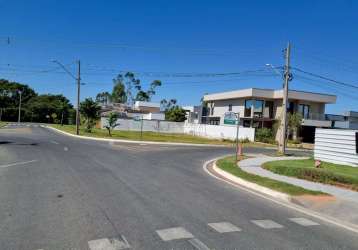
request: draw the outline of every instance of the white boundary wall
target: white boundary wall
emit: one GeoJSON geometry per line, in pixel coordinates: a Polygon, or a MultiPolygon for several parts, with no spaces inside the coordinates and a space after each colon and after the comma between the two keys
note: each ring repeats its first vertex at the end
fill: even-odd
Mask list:
{"type": "MultiPolygon", "coordinates": [[[[213,125],[201,124],[187,123],[184,127],[184,133],[199,136],[210,138],[221,139],[228,139],[235,140],[236,138],[237,128],[234,124],[234,126],[224,125],[213,125]]],[[[255,133],[255,129],[253,128],[239,127],[239,139],[247,139],[251,141],[254,141],[255,133]]]]}
{"type": "MultiPolygon", "coordinates": [[[[153,120],[143,120],[143,131],[148,131],[164,133],[178,133],[187,134],[209,138],[216,139],[226,139],[235,140],[236,136],[236,126],[224,125],[216,125],[198,124],[182,122],[176,122],[153,120]]],[[[141,131],[141,121],[135,121],[131,119],[118,119],[117,122],[120,125],[115,128],[115,130],[141,131]]],[[[254,142],[255,133],[255,129],[253,128],[239,127],[239,139],[247,139],[254,142]]],[[[107,123],[107,119],[102,117],[101,120],[101,127],[104,128],[107,123]]]]}
{"type": "Polygon", "coordinates": [[[355,134],[358,130],[334,129],[326,129],[316,128],[315,137],[314,154],[314,158],[317,159],[328,162],[353,166],[358,167],[358,155],[356,152],[356,143],[355,134]]]}

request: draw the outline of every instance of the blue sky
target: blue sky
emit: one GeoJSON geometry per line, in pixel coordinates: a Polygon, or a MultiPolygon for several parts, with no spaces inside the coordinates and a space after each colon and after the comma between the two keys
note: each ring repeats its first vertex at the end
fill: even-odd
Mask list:
{"type": "MultiPolygon", "coordinates": [[[[0,1],[1,16],[0,29],[0,77],[29,84],[39,93],[62,93],[74,102],[76,94],[76,87],[73,79],[56,68],[51,60],[56,59],[67,65],[75,73],[74,61],[81,59],[83,73],[82,78],[86,85],[82,86],[81,97],[95,96],[100,91],[111,91],[113,77],[121,71],[129,70],[137,72],[145,87],[154,79],[160,79],[163,83],[153,100],[157,101],[163,98],[176,98],[180,104],[199,104],[202,94],[250,87],[277,88],[282,87],[282,79],[267,68],[265,64],[270,63],[276,66],[283,66],[282,50],[290,40],[292,44],[292,66],[352,84],[358,85],[358,3],[353,1],[193,1],[66,1],[39,0],[35,1],[0,1]],[[242,72],[248,70],[264,70],[257,73],[247,73],[240,76],[198,76],[198,73],[242,72]],[[191,77],[177,77],[177,72],[192,73],[191,77]],[[6,37],[10,37],[10,45],[6,41],[6,37]]],[[[358,110],[358,91],[344,87],[339,87],[329,82],[317,79],[296,72],[289,88],[310,91],[338,94],[337,104],[327,106],[327,112],[338,113],[348,110],[358,110]]]]}

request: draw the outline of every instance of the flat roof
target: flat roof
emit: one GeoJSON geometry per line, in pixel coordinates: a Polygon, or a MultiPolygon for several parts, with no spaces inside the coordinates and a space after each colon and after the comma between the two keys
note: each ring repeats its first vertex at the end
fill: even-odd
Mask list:
{"type": "MultiPolygon", "coordinates": [[[[278,90],[270,89],[253,88],[244,89],[224,92],[222,92],[204,95],[204,101],[209,101],[222,100],[243,98],[247,97],[254,98],[277,99],[283,99],[283,89],[278,90]]],[[[311,92],[293,90],[289,90],[288,97],[289,99],[309,101],[315,102],[326,103],[336,103],[336,96],[334,95],[311,92]]]]}

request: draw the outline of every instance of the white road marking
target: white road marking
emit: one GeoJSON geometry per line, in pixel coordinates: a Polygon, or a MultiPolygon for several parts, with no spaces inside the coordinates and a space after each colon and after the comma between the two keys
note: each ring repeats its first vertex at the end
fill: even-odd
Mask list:
{"type": "Polygon", "coordinates": [[[300,225],[305,226],[309,226],[320,225],[320,224],[305,218],[290,218],[288,219],[300,225]]]}
{"type": "Polygon", "coordinates": [[[4,165],[0,165],[0,168],[5,168],[13,166],[22,165],[38,161],[36,160],[29,160],[31,161],[18,162],[4,165]]]}
{"type": "Polygon", "coordinates": [[[196,238],[194,238],[187,241],[192,245],[198,250],[209,250],[211,249],[198,239],[196,238]]]}
{"type": "Polygon", "coordinates": [[[241,231],[241,229],[234,225],[229,222],[220,222],[216,223],[208,223],[208,225],[216,231],[220,233],[236,232],[241,231]]]}
{"type": "Polygon", "coordinates": [[[126,239],[121,234],[121,239],[115,238],[109,238],[111,239],[105,238],[93,240],[88,242],[88,247],[89,245],[90,250],[117,250],[126,249],[130,248],[130,246],[126,239]]]}
{"type": "Polygon", "coordinates": [[[172,227],[174,228],[169,228],[160,230],[156,230],[156,231],[160,238],[164,241],[169,241],[177,239],[183,239],[194,238],[194,236],[192,234],[182,227],[172,227]]]}
{"type": "Polygon", "coordinates": [[[256,225],[265,229],[284,228],[283,227],[283,226],[271,220],[251,220],[252,223],[256,224],[256,225]]]}
{"type": "Polygon", "coordinates": [[[64,151],[68,151],[68,147],[64,147],[64,151]]]}
{"type": "Polygon", "coordinates": [[[60,144],[56,141],[49,141],[52,143],[57,145],[60,144]]]}

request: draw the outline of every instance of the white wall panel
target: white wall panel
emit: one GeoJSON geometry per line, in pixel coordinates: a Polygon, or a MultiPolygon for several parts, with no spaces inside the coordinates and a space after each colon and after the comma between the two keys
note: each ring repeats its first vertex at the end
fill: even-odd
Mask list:
{"type": "Polygon", "coordinates": [[[314,158],[320,160],[334,163],[339,164],[349,165],[358,167],[358,155],[356,151],[356,137],[355,135],[358,130],[332,129],[326,129],[316,128],[315,139],[314,158]]]}

